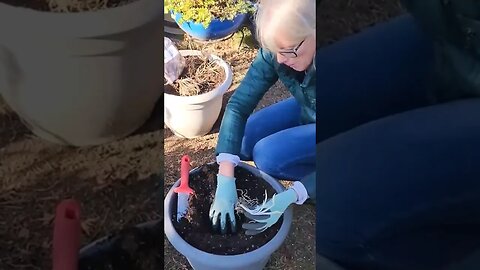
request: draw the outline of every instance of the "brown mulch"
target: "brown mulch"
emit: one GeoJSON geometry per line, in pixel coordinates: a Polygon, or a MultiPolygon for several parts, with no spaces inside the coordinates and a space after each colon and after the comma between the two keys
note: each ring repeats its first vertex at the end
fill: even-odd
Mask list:
{"type": "Polygon", "coordinates": [[[165,93],[183,96],[190,96],[203,94],[208,92],[219,86],[225,79],[226,75],[222,67],[215,61],[210,60],[205,56],[185,56],[185,66],[183,71],[179,78],[172,84],[165,85],[165,93]]]}

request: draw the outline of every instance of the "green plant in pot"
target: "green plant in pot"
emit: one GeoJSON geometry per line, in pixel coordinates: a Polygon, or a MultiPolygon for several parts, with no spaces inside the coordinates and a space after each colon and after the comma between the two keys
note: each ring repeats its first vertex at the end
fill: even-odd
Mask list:
{"type": "Polygon", "coordinates": [[[243,24],[246,18],[255,11],[255,6],[251,1],[245,0],[165,0],[164,13],[170,13],[180,27],[189,35],[196,39],[203,40],[212,40],[221,39],[230,35],[239,29],[243,24]]]}

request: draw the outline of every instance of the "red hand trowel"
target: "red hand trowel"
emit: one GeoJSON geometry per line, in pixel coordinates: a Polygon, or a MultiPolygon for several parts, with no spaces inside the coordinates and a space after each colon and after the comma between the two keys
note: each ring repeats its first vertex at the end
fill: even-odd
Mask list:
{"type": "Polygon", "coordinates": [[[179,222],[181,218],[185,216],[187,212],[188,208],[188,201],[190,194],[192,194],[195,192],[189,186],[189,181],[190,161],[190,157],[187,155],[183,155],[181,162],[181,173],[180,186],[174,189],[177,194],[177,222],[179,222]]]}
{"type": "Polygon", "coordinates": [[[64,200],[57,206],[54,224],[53,247],[53,270],[78,270],[78,262],[81,231],[80,210],[80,206],[75,200],[64,200]]]}

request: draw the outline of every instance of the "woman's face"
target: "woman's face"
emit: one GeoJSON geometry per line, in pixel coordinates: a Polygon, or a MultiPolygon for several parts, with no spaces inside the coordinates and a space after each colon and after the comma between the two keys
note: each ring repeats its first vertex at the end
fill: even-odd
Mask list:
{"type": "Polygon", "coordinates": [[[286,39],[284,35],[278,35],[276,41],[280,49],[277,53],[277,61],[281,64],[286,65],[297,71],[304,71],[312,64],[316,49],[316,41],[314,35],[308,37],[300,42],[292,42],[286,39]]]}

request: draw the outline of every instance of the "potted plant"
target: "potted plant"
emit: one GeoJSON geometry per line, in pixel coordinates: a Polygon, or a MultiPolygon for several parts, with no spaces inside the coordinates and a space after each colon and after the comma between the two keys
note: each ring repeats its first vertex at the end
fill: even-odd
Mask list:
{"type": "Polygon", "coordinates": [[[0,32],[2,36],[0,43],[0,93],[8,105],[15,111],[34,134],[52,142],[78,146],[99,144],[115,140],[128,135],[145,123],[162,94],[161,79],[157,74],[162,68],[162,20],[161,3],[157,0],[40,0],[34,1],[0,0],[0,32]]]}
{"type": "MultiPolygon", "coordinates": [[[[278,249],[287,237],[292,221],[292,208],[287,209],[280,220],[271,227],[257,235],[246,235],[244,230],[240,229],[233,233],[222,235],[212,230],[209,218],[209,209],[214,197],[218,167],[217,163],[210,163],[191,170],[189,174],[189,185],[194,191],[193,195],[189,195],[187,215],[178,222],[176,217],[177,209],[177,195],[174,191],[180,184],[180,178],[170,189],[164,201],[164,224],[166,236],[175,249],[187,258],[192,267],[197,270],[261,270],[266,266],[272,253],[278,249]]],[[[264,198],[266,192],[270,198],[274,193],[279,193],[285,189],[279,182],[256,168],[245,163],[241,163],[235,169],[236,181],[239,198],[249,201],[261,202],[264,198]]],[[[236,213],[237,225],[247,221],[240,211],[236,213]]]]}
{"type": "Polygon", "coordinates": [[[233,82],[233,74],[229,65],[219,57],[215,55],[204,55],[201,51],[195,50],[180,50],[180,54],[184,57],[186,62],[183,74],[172,84],[165,84],[164,107],[164,121],[166,126],[176,135],[183,138],[193,138],[202,136],[206,134],[212,129],[220,114],[222,106],[223,96],[233,82]]]}
{"type": "Polygon", "coordinates": [[[165,0],[165,13],[170,13],[181,29],[194,38],[200,40],[218,40],[226,37],[238,30],[245,20],[255,9],[253,3],[248,0],[165,0]]]}

